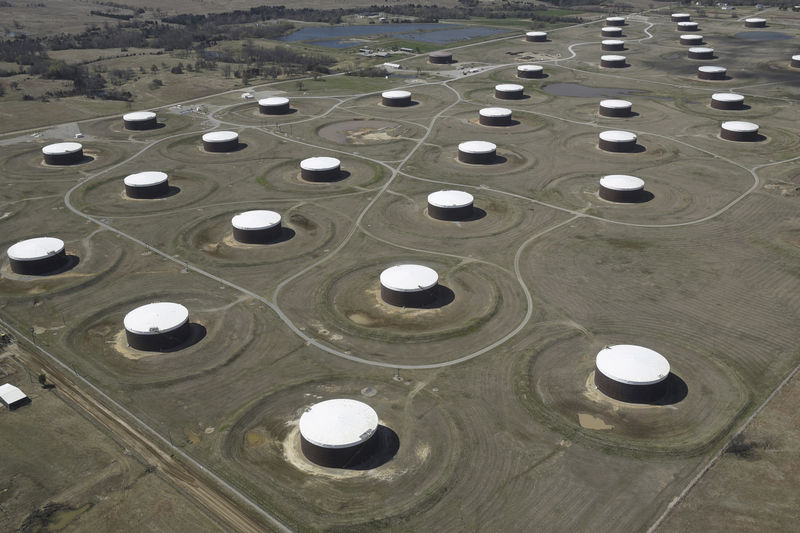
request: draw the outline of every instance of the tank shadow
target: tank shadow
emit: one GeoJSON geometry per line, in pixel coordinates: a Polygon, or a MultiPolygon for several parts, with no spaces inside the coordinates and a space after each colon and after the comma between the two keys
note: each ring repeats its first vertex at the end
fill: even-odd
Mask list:
{"type": "Polygon", "coordinates": [[[173,353],[190,347],[198,343],[205,338],[207,334],[207,330],[203,325],[196,323],[189,323],[189,334],[186,340],[182,343],[171,348],[159,350],[164,353],[173,353]]]}
{"type": "Polygon", "coordinates": [[[441,308],[453,302],[455,298],[455,293],[448,287],[441,284],[436,285],[434,299],[426,303],[412,307],[419,309],[436,309],[441,308]]]}
{"type": "Polygon", "coordinates": [[[473,208],[471,216],[461,221],[466,222],[476,221],[484,218],[487,216],[487,212],[480,208],[472,206],[473,208]]]}
{"type": "Polygon", "coordinates": [[[46,277],[58,275],[66,272],[76,267],[80,262],[80,258],[76,255],[71,254],[67,254],[65,259],[65,263],[58,268],[47,272],[42,273],[35,275],[38,277],[46,277]]]}
{"type": "Polygon", "coordinates": [[[653,405],[658,405],[663,406],[676,404],[684,400],[688,395],[688,387],[685,381],[674,373],[670,372],[666,379],[666,393],[660,398],[650,403],[653,405]]]}
{"type": "Polygon", "coordinates": [[[400,445],[398,435],[392,429],[380,424],[376,430],[377,447],[368,457],[361,458],[357,455],[352,463],[344,467],[345,469],[356,470],[367,470],[379,467],[391,460],[398,452],[400,445]]]}

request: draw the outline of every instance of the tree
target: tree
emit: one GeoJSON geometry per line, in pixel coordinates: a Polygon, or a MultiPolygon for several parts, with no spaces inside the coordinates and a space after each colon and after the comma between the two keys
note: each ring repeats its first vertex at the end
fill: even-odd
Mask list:
{"type": "Polygon", "coordinates": [[[232,69],[231,65],[226,63],[227,64],[224,64],[222,69],[224,77],[226,78],[230,78],[231,77],[232,69]]]}
{"type": "Polygon", "coordinates": [[[302,80],[298,80],[296,83],[296,87],[298,91],[303,91],[306,89],[302,80]]]}
{"type": "Polygon", "coordinates": [[[40,373],[38,376],[38,380],[40,384],[43,388],[46,387],[47,383],[47,377],[45,373],[40,373]]]}
{"type": "Polygon", "coordinates": [[[150,68],[151,72],[152,73],[154,74],[159,72],[159,68],[156,64],[152,64],[150,68]]]}
{"type": "Polygon", "coordinates": [[[5,85],[2,83],[0,83],[0,97],[4,96],[6,92],[6,90],[5,85]]]}

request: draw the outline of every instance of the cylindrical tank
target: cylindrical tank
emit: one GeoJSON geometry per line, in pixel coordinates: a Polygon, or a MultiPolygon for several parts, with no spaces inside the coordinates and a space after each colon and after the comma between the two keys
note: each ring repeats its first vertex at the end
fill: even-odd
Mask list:
{"type": "Polygon", "coordinates": [[[328,182],[338,180],[341,176],[341,163],[339,159],[331,157],[311,157],[301,161],[300,165],[301,171],[301,176],[304,180],[314,182],[328,182]]]}
{"type": "Polygon", "coordinates": [[[707,65],[698,67],[698,73],[697,75],[698,79],[707,80],[725,80],[726,78],[727,69],[720,66],[716,66],[707,65]]]}
{"type": "Polygon", "coordinates": [[[411,97],[411,92],[403,90],[393,90],[391,91],[386,91],[382,93],[382,105],[389,107],[403,107],[411,105],[412,102],[411,97]]]}
{"type": "Polygon", "coordinates": [[[12,272],[25,275],[38,275],[52,272],[64,266],[67,261],[64,243],[61,239],[50,237],[39,237],[20,241],[8,248],[7,252],[12,272]]]}
{"type": "Polygon", "coordinates": [[[517,84],[499,84],[495,86],[495,98],[507,100],[520,99],[524,97],[524,86],[517,84]]]}
{"type": "Polygon", "coordinates": [[[707,47],[691,47],[688,51],[688,59],[705,60],[714,59],[714,49],[707,47]]]}
{"type": "Polygon", "coordinates": [[[48,145],[42,148],[42,151],[45,163],[51,165],[69,165],[79,163],[83,161],[83,148],[81,144],[76,142],[64,142],[48,145]]]}
{"type": "Polygon", "coordinates": [[[620,401],[632,403],[651,403],[663,397],[666,392],[667,381],[670,371],[670,366],[667,360],[660,354],[647,348],[631,345],[613,345],[605,348],[598,353],[596,359],[594,381],[599,391],[607,396],[620,401]]]}
{"type": "Polygon", "coordinates": [[[146,171],[129,175],[124,178],[124,183],[126,195],[131,198],[140,199],[150,199],[164,196],[169,193],[168,174],[158,171],[146,171]]]}
{"type": "Polygon", "coordinates": [[[438,284],[438,275],[435,270],[425,266],[413,264],[402,264],[385,269],[380,275],[381,297],[388,304],[401,307],[422,307],[435,301],[438,284]]]}
{"type": "Polygon", "coordinates": [[[132,130],[145,130],[157,128],[157,116],[155,112],[145,111],[141,111],[139,112],[134,112],[123,115],[123,120],[125,129],[132,130]]]}
{"type": "Polygon", "coordinates": [[[623,203],[635,203],[644,200],[644,181],[638,177],[626,175],[608,175],[600,178],[599,197],[608,201],[623,203]]]}
{"type": "Polygon", "coordinates": [[[755,141],[759,139],[759,125],[750,122],[738,121],[728,121],[722,123],[721,128],[720,135],[724,140],[750,142],[755,141]]]}
{"type": "Polygon", "coordinates": [[[755,17],[750,18],[745,18],[745,27],[750,28],[761,28],[766,27],[766,19],[755,17]]]}
{"type": "Polygon", "coordinates": [[[483,125],[492,126],[507,126],[512,124],[512,111],[508,109],[500,107],[487,107],[489,108],[484,108],[479,111],[479,123],[483,125]]]}
{"type": "Polygon", "coordinates": [[[299,429],[301,441],[301,449],[305,457],[312,462],[321,466],[331,468],[347,468],[365,462],[379,447],[378,434],[379,421],[376,412],[369,406],[353,399],[332,399],[315,404],[303,413],[299,421],[299,429]]]}
{"type": "Polygon", "coordinates": [[[458,160],[465,163],[476,164],[492,164],[496,159],[496,145],[490,142],[482,141],[467,141],[458,144],[458,160]]]}
{"type": "Polygon", "coordinates": [[[682,22],[677,22],[677,31],[699,31],[699,25],[697,22],[689,21],[682,22]]]}
{"type": "Polygon", "coordinates": [[[544,77],[543,67],[539,65],[531,65],[527,64],[517,66],[517,78],[530,79],[540,78],[544,77]]]}
{"type": "Polygon", "coordinates": [[[233,229],[233,236],[236,241],[247,244],[265,244],[273,242],[278,239],[281,233],[281,215],[273,211],[263,210],[252,210],[235,215],[231,221],[233,229]]]}
{"type": "Polygon", "coordinates": [[[632,103],[626,100],[614,99],[608,99],[600,101],[599,114],[606,117],[627,117],[631,115],[632,109],[632,103]]]}
{"type": "Polygon", "coordinates": [[[204,150],[208,152],[231,152],[237,150],[239,146],[239,138],[238,133],[231,131],[217,131],[204,134],[202,138],[204,150]]]}
{"type": "Polygon", "coordinates": [[[472,195],[466,192],[451,190],[444,190],[429,194],[427,199],[428,207],[428,215],[433,218],[446,221],[454,221],[465,220],[471,218],[473,214],[473,205],[474,199],[472,195]]]}
{"type": "Polygon", "coordinates": [[[605,19],[606,23],[607,26],[620,27],[625,25],[625,18],[623,17],[619,17],[616,16],[612,17],[608,17],[605,19]]]}
{"type": "Polygon", "coordinates": [[[602,55],[600,63],[601,67],[610,68],[622,68],[626,66],[626,56],[620,55],[602,55]]]}
{"type": "Polygon", "coordinates": [[[187,308],[180,304],[169,302],[157,302],[138,307],[128,313],[124,319],[124,324],[128,345],[135,349],[147,351],[160,351],[172,349],[182,344],[188,340],[191,330],[189,323],[189,314],[187,308]]]}
{"type": "Polygon", "coordinates": [[[601,29],[601,37],[621,37],[623,31],[621,27],[610,26],[606,26],[601,29]]]}
{"type": "Polygon", "coordinates": [[[702,35],[696,34],[684,34],[679,36],[679,41],[681,45],[690,46],[697,46],[703,44],[704,38],[702,35]]]}
{"type": "Polygon", "coordinates": [[[687,13],[675,13],[671,15],[671,21],[674,22],[686,22],[691,20],[691,15],[687,13]]]}
{"type": "Polygon", "coordinates": [[[611,39],[601,40],[601,47],[603,51],[623,51],[625,48],[625,42],[621,40],[611,39]]]}
{"type": "Polygon", "coordinates": [[[453,55],[449,52],[439,51],[435,51],[428,54],[428,59],[429,63],[436,64],[447,64],[452,63],[453,59],[453,55]]]}
{"type": "Polygon", "coordinates": [[[548,40],[548,36],[547,32],[537,31],[530,31],[526,32],[525,41],[532,42],[544,42],[548,40]]]}
{"type": "Polygon", "coordinates": [[[727,110],[738,110],[744,108],[744,97],[745,96],[733,93],[713,93],[710,106],[713,108],[727,110]]]}
{"type": "Polygon", "coordinates": [[[599,134],[599,148],[605,151],[614,152],[630,152],[634,150],[636,146],[637,138],[636,134],[631,132],[614,130],[604,131],[599,134]]]}
{"type": "Polygon", "coordinates": [[[291,111],[289,99],[284,97],[270,97],[258,100],[259,112],[266,115],[282,115],[287,114],[291,111]]]}
{"type": "Polygon", "coordinates": [[[800,55],[793,55],[791,59],[791,64],[790,62],[791,67],[798,68],[800,68],[800,55]]]}

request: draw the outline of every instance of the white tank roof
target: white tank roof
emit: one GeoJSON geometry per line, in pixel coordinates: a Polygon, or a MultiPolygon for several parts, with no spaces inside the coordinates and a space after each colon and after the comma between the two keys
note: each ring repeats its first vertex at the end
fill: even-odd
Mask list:
{"type": "Polygon", "coordinates": [[[689,52],[694,53],[713,53],[715,49],[708,47],[691,47],[690,49],[689,47],[689,52]]]}
{"type": "Polygon", "coordinates": [[[496,145],[493,143],[485,141],[467,141],[459,144],[458,149],[460,152],[478,154],[490,153],[496,150],[496,145]]]}
{"type": "Polygon", "coordinates": [[[541,71],[543,70],[543,66],[539,65],[528,64],[525,64],[517,66],[517,71],[525,71],[527,72],[532,71],[536,72],[537,71],[541,71]]]}
{"type": "Polygon", "coordinates": [[[5,403],[9,405],[24,399],[28,397],[19,388],[9,383],[4,383],[6,384],[0,385],[0,398],[2,398],[5,403]]]}
{"type": "Polygon", "coordinates": [[[620,109],[632,107],[632,103],[628,101],[619,99],[605,99],[600,102],[600,106],[609,109],[620,109]]]}
{"type": "Polygon", "coordinates": [[[127,313],[124,319],[124,327],[129,332],[142,335],[154,335],[168,332],[179,328],[187,322],[189,317],[188,309],[180,304],[169,302],[157,302],[141,306],[127,313]]]}
{"type": "Polygon", "coordinates": [[[698,23],[697,22],[689,21],[682,21],[677,23],[678,28],[698,27],[698,23]]]}
{"type": "Polygon", "coordinates": [[[686,17],[691,16],[690,14],[686,13],[674,13],[670,15],[674,17],[686,17]]]}
{"type": "Polygon", "coordinates": [[[600,185],[607,189],[618,191],[634,191],[644,189],[644,181],[638,177],[627,175],[605,175],[600,180],[600,185]]]}
{"type": "Polygon", "coordinates": [[[281,220],[281,215],[273,211],[267,210],[252,210],[235,215],[232,219],[232,226],[238,229],[254,231],[268,229],[280,224],[281,220]]]}
{"type": "Polygon", "coordinates": [[[703,40],[703,36],[698,34],[684,34],[680,35],[680,40],[698,41],[698,42],[703,40]]]}
{"type": "Polygon", "coordinates": [[[622,32],[622,30],[620,27],[612,26],[605,26],[607,27],[602,27],[601,31],[606,32],[622,32]]]}
{"type": "Polygon", "coordinates": [[[660,354],[650,349],[634,345],[615,345],[603,349],[596,355],[596,365],[598,370],[607,377],[615,381],[631,385],[649,385],[661,382],[666,379],[670,371],[669,362],[660,354]]]}
{"type": "Polygon", "coordinates": [[[718,66],[702,66],[698,67],[699,71],[707,73],[714,73],[725,72],[728,70],[724,67],[718,66]]]}
{"type": "Polygon", "coordinates": [[[608,17],[604,20],[606,20],[606,22],[618,22],[625,21],[625,18],[623,17],[608,17]]]}
{"type": "Polygon", "coordinates": [[[754,17],[750,18],[746,18],[745,21],[747,23],[761,23],[766,22],[766,19],[757,17],[754,17]]]}
{"type": "Polygon", "coordinates": [[[147,187],[161,184],[168,180],[168,176],[166,173],[158,171],[145,171],[126,176],[123,181],[126,186],[133,187],[147,187]]]}
{"type": "Polygon", "coordinates": [[[299,422],[299,428],[301,436],[314,445],[326,448],[346,448],[364,443],[374,434],[378,427],[378,417],[376,412],[368,405],[362,402],[350,399],[332,399],[315,404],[303,413],[299,422]]]}
{"type": "Polygon", "coordinates": [[[754,132],[758,131],[759,127],[757,124],[749,122],[741,121],[728,121],[722,123],[721,127],[727,131],[738,132],[743,133],[754,132]]]}
{"type": "Polygon", "coordinates": [[[526,31],[526,36],[535,37],[546,36],[548,32],[536,31],[528,31],[527,33],[526,31]]]}
{"type": "Polygon", "coordinates": [[[202,137],[203,142],[217,143],[228,142],[233,141],[238,139],[238,133],[231,131],[218,131],[206,133],[202,137]]]}
{"type": "Polygon", "coordinates": [[[42,153],[46,155],[64,155],[79,152],[83,148],[81,144],[76,142],[64,142],[62,143],[57,143],[48,145],[42,148],[42,153]]]}
{"type": "Polygon", "coordinates": [[[401,264],[385,269],[380,276],[380,284],[388,289],[400,292],[417,292],[434,287],[438,282],[438,275],[435,270],[425,266],[413,264],[401,264]]]}
{"type": "Polygon", "coordinates": [[[300,165],[301,169],[311,171],[329,171],[340,167],[340,160],[332,157],[311,157],[301,161],[300,165]]]}
{"type": "Polygon", "coordinates": [[[603,45],[624,45],[625,41],[621,40],[611,39],[605,39],[607,40],[602,40],[601,43],[603,45]]]}
{"type": "Polygon", "coordinates": [[[453,190],[443,190],[429,194],[427,198],[428,204],[442,208],[458,208],[465,207],[472,204],[474,200],[473,195],[466,192],[453,190]]]}
{"type": "Polygon", "coordinates": [[[620,55],[602,55],[601,57],[601,61],[624,61],[626,60],[626,56],[620,55]]]}
{"type": "Polygon", "coordinates": [[[600,139],[610,142],[635,142],[637,138],[636,134],[631,132],[616,130],[611,130],[607,131],[604,131],[599,134],[600,139]]]}
{"type": "Polygon", "coordinates": [[[791,59],[796,61],[800,61],[800,55],[793,55],[791,59]]]}
{"type": "Polygon", "coordinates": [[[139,111],[128,113],[123,115],[123,120],[126,121],[132,122],[147,121],[156,118],[156,113],[149,111],[139,111]]]}
{"type": "Polygon", "coordinates": [[[525,90],[523,86],[518,84],[499,84],[495,86],[496,90],[503,92],[513,92],[525,90]]]}
{"type": "Polygon", "coordinates": [[[405,99],[411,97],[411,92],[403,90],[389,90],[391,91],[386,91],[382,93],[382,98],[393,99],[405,99]]]}
{"type": "Polygon", "coordinates": [[[259,106],[269,107],[278,106],[283,106],[289,103],[289,99],[285,97],[270,97],[264,98],[258,101],[259,106]]]}
{"type": "Polygon", "coordinates": [[[740,102],[744,100],[744,96],[739,94],[731,93],[716,93],[712,94],[712,100],[724,102],[740,102]]]}
{"type": "Polygon", "coordinates": [[[10,259],[21,261],[32,261],[44,259],[60,252],[64,250],[64,243],[61,239],[49,237],[39,237],[21,241],[8,248],[7,254],[10,259]]]}
{"type": "Polygon", "coordinates": [[[479,114],[480,116],[489,117],[506,117],[511,116],[512,112],[510,109],[499,107],[488,107],[480,109],[479,114]]]}

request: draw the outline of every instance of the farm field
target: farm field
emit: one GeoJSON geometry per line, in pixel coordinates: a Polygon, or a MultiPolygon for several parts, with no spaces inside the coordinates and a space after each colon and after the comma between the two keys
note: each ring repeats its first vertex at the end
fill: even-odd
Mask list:
{"type": "Polygon", "coordinates": [[[0,263],[0,329],[15,338],[0,367],[34,399],[30,406],[0,413],[0,432],[10,451],[1,476],[24,469],[37,426],[61,436],[78,457],[52,473],[58,482],[45,487],[46,466],[39,461],[27,481],[0,487],[7,527],[19,528],[48,503],[52,512],[70,511],[64,531],[98,530],[138,517],[142,498],[163,494],[166,507],[142,520],[142,530],[173,530],[181,522],[192,530],[391,531],[522,531],[537,523],[549,531],[782,530],[793,522],[792,500],[761,509],[797,483],[790,408],[798,399],[797,378],[785,381],[800,365],[800,287],[799,68],[792,67],[800,23],[767,9],[768,31],[789,37],[754,41],[741,19],[695,18],[714,59],[691,60],[668,14],[629,15],[623,29],[625,68],[601,67],[601,21],[549,30],[547,42],[527,42],[522,34],[449,48],[455,62],[432,65],[425,53],[401,59],[403,77],[322,76],[302,82],[280,81],[234,90],[222,85],[213,96],[154,105],[159,127],[142,131],[124,129],[121,109],[91,110],[81,122],[66,122],[0,135],[0,245],[4,251],[20,240],[44,235],[63,239],[70,266],[44,277],[18,274],[4,254],[0,263]],[[370,404],[394,440],[392,452],[362,469],[332,469],[313,464],[301,452],[298,419],[313,403],[347,397],[370,404]],[[643,345],[665,355],[671,370],[668,395],[646,405],[609,399],[594,386],[595,355],[614,343],[643,345]],[[193,337],[176,349],[151,353],[128,347],[122,320],[131,309],[155,301],[175,301],[188,307],[193,337]],[[438,272],[439,298],[431,306],[399,308],[382,300],[379,277],[384,268],[403,263],[423,264],[438,272]],[[270,244],[245,244],[234,239],[231,217],[258,208],[281,214],[282,236],[270,244]],[[442,189],[462,190],[474,196],[473,216],[458,222],[432,218],[426,196],[442,189]],[[124,177],[152,169],[168,173],[170,193],[159,199],[133,199],[125,192],[124,177]],[[41,390],[22,369],[37,373],[39,363],[50,365],[66,391],[83,390],[103,405],[83,415],[59,389],[41,390]],[[635,204],[601,199],[598,180],[613,173],[642,178],[645,190],[635,204]],[[319,156],[339,158],[342,172],[331,182],[314,182],[301,177],[300,161],[319,156]],[[47,144],[76,140],[84,146],[79,165],[45,164],[41,149],[47,144]],[[494,143],[497,152],[488,165],[460,161],[459,144],[470,140],[494,143]],[[597,136],[610,130],[636,133],[630,152],[603,151],[597,136]],[[747,143],[721,138],[725,121],[756,122],[759,132],[747,143]],[[222,130],[239,134],[234,151],[205,151],[201,135],[222,130]],[[601,99],[630,100],[633,112],[624,118],[599,115],[601,99]],[[484,126],[477,112],[491,106],[511,110],[508,126],[484,126]],[[96,421],[115,413],[138,432],[139,448],[123,453],[133,434],[96,421]],[[284,115],[261,114],[258,99],[288,97],[292,111],[284,115]],[[712,93],[743,94],[743,109],[714,109],[712,93]],[[385,106],[380,93],[388,89],[410,91],[411,106],[385,106]],[[726,66],[725,80],[698,80],[698,65],[726,66]],[[522,99],[498,99],[497,84],[522,84],[522,99]],[[520,64],[542,65],[542,78],[518,78],[520,64]],[[83,431],[102,459],[92,463],[80,446],[83,431]],[[742,474],[776,483],[738,486],[742,474]],[[89,479],[70,487],[70,477],[85,467],[89,479]],[[199,479],[194,493],[179,478],[191,474],[199,479]],[[215,494],[227,497],[224,506],[208,508],[215,494]]]}

